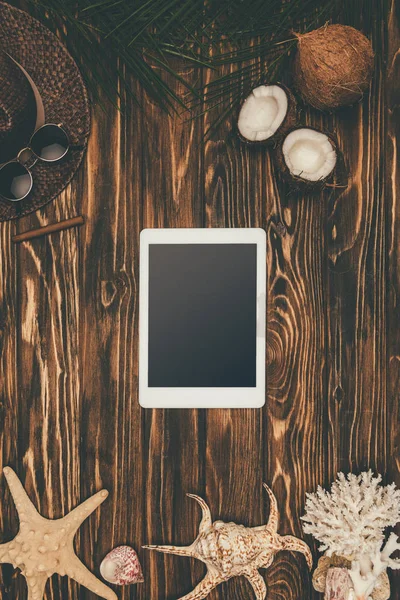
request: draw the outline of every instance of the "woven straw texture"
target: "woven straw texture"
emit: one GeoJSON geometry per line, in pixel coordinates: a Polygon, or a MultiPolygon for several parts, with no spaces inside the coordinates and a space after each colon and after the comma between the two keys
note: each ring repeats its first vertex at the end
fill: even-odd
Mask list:
{"type": "Polygon", "coordinates": [[[86,89],[76,63],[55,35],[28,14],[5,3],[0,2],[0,47],[7,52],[26,69],[35,83],[42,97],[45,110],[46,123],[60,123],[66,131],[72,144],[80,148],[71,148],[64,159],[58,163],[48,165],[38,161],[32,170],[34,183],[32,191],[28,197],[21,202],[13,203],[0,198],[0,222],[22,216],[34,211],[51,201],[66,187],[79,167],[85,151],[90,130],[90,108],[86,89]]]}
{"type": "Polygon", "coordinates": [[[15,157],[21,148],[21,144],[27,145],[35,125],[35,119],[36,108],[34,93],[26,77],[21,70],[4,52],[0,52],[0,164],[15,157]]]}

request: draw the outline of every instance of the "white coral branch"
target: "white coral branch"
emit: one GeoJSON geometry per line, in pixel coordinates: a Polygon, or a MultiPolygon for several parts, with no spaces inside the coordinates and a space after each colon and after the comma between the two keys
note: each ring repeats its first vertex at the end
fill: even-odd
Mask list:
{"type": "Polygon", "coordinates": [[[382,558],[387,565],[389,567],[394,570],[400,569],[400,559],[394,559],[390,557],[396,550],[400,550],[400,543],[398,542],[398,538],[393,532],[389,537],[389,538],[386,544],[382,550],[381,555],[382,558]]]}
{"type": "Polygon", "coordinates": [[[362,575],[360,563],[357,561],[352,562],[352,568],[348,571],[351,578],[353,585],[356,600],[367,600],[373,591],[377,581],[377,579],[372,572],[367,573],[366,575],[362,575]]]}
{"type": "Polygon", "coordinates": [[[316,493],[307,495],[306,508],[306,513],[302,519],[304,523],[303,527],[305,532],[312,535],[321,543],[320,550],[330,555],[335,554],[346,556],[365,554],[373,555],[383,542],[385,527],[394,526],[400,519],[400,492],[394,484],[387,486],[381,486],[382,476],[374,477],[373,472],[369,471],[357,476],[350,474],[346,477],[343,473],[339,474],[337,479],[332,485],[330,493],[319,487],[316,493]]]}
{"type": "Polygon", "coordinates": [[[400,549],[400,545],[396,535],[392,533],[387,542],[381,549],[378,548],[370,557],[361,555],[360,560],[352,562],[352,567],[349,572],[353,585],[355,597],[356,600],[367,600],[374,590],[378,583],[380,576],[390,568],[400,569],[400,560],[391,558],[392,553],[400,549]]]}

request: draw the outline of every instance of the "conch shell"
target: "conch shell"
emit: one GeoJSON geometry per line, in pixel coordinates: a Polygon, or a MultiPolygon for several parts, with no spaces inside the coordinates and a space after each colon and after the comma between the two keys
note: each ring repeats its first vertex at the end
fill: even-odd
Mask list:
{"type": "Polygon", "coordinates": [[[124,585],[140,583],[144,581],[142,569],[137,554],[134,549],[128,546],[120,546],[109,552],[103,560],[100,566],[100,572],[103,578],[110,583],[118,585],[124,585]]]}

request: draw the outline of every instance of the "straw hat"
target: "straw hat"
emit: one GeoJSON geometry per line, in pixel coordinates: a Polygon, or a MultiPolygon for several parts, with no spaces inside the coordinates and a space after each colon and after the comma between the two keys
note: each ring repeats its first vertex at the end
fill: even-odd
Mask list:
{"type": "Polygon", "coordinates": [[[85,151],[90,130],[90,114],[88,97],[81,75],[75,62],[56,36],[40,23],[26,13],[0,1],[0,68],[0,163],[14,159],[20,150],[28,145],[30,138],[42,117],[46,123],[62,124],[72,146],[64,158],[59,163],[49,164],[38,161],[31,170],[33,179],[33,188],[29,195],[19,202],[11,202],[0,197],[0,222],[25,215],[45,205],[58,195],[70,181],[80,164],[85,151]],[[44,108],[44,116],[40,112],[44,108]]]}

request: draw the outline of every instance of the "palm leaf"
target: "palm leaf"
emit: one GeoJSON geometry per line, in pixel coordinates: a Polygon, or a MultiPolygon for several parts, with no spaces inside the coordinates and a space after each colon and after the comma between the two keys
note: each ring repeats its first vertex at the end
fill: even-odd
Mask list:
{"type": "MultiPolygon", "coordinates": [[[[285,61],[281,58],[288,57],[293,47],[291,29],[307,30],[335,18],[344,0],[254,0],[250,3],[243,0],[146,0],[30,0],[38,18],[59,34],[77,61],[95,101],[111,100],[115,105],[121,106],[122,98],[132,98],[138,103],[137,86],[132,85],[132,79],[137,80],[148,95],[167,111],[189,110],[194,114],[202,115],[218,107],[217,125],[234,109],[242,89],[258,80],[263,74],[265,79],[282,78],[285,61]],[[184,73],[184,65],[214,69],[214,78],[205,86],[195,86],[184,73]]],[[[346,0],[350,2],[363,0],[346,0]]]]}

